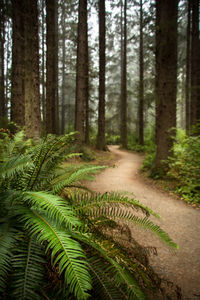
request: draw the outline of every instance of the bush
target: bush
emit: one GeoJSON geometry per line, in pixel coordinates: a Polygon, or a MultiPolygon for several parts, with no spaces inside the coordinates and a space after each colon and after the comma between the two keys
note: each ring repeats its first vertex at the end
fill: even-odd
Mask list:
{"type": "Polygon", "coordinates": [[[84,146],[86,147],[82,147],[80,151],[82,153],[81,156],[81,157],[84,161],[88,162],[92,161],[96,159],[96,155],[94,151],[93,151],[88,147],[84,146]]]}
{"type": "Polygon", "coordinates": [[[109,145],[120,145],[121,141],[121,139],[119,135],[115,135],[109,134],[111,135],[106,134],[106,144],[109,145]]]}
{"type": "Polygon", "coordinates": [[[168,159],[170,169],[168,173],[168,177],[176,180],[177,184],[176,192],[180,194],[187,202],[196,203],[200,203],[200,143],[200,136],[187,136],[183,131],[178,131],[177,138],[173,148],[174,152],[174,156],[168,159]]]}

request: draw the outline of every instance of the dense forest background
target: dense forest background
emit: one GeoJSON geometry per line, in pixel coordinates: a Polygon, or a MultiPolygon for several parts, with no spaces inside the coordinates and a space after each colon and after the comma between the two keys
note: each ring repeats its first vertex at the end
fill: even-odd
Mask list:
{"type": "Polygon", "coordinates": [[[198,1],[150,1],[87,1],[24,1],[5,1],[1,0],[1,99],[0,111],[1,119],[7,119],[25,127],[27,137],[39,137],[47,133],[62,134],[74,129],[80,132],[80,142],[91,143],[97,137],[96,146],[101,149],[105,149],[106,137],[119,136],[118,141],[126,148],[130,140],[134,140],[143,146],[145,139],[156,132],[156,141],[158,148],[157,162],[167,157],[171,143],[169,138],[172,134],[168,130],[175,127],[185,129],[189,133],[200,117],[199,84],[199,24],[198,1]]]}
{"type": "Polygon", "coordinates": [[[122,147],[137,150],[145,150],[152,153],[147,162],[155,176],[165,173],[169,165],[166,161],[174,152],[178,158],[180,153],[172,149],[175,141],[188,144],[186,137],[199,135],[200,103],[200,58],[198,54],[200,49],[199,32],[199,0],[163,1],[39,1],[1,1],[0,51],[1,63],[0,86],[1,98],[0,107],[1,127],[6,127],[7,122],[12,122],[25,129],[27,138],[38,138],[47,134],[63,134],[74,130],[78,132],[76,145],[92,144],[101,150],[106,150],[106,144],[120,143],[122,147]]]}
{"type": "Polygon", "coordinates": [[[160,218],[157,213],[124,193],[112,193],[98,194],[82,185],[84,181],[106,167],[84,163],[93,159],[93,149],[105,156],[109,144],[119,144],[122,148],[146,153],[142,168],[154,179],[160,179],[183,199],[199,208],[200,200],[200,26],[199,17],[200,5],[199,0],[78,0],[0,0],[0,217],[0,299],[149,299],[182,299],[179,288],[163,289],[163,283],[149,265],[148,254],[157,250],[153,247],[142,248],[133,237],[127,224],[138,225],[151,231],[170,247],[177,249],[178,245],[149,217],[160,218]]]}

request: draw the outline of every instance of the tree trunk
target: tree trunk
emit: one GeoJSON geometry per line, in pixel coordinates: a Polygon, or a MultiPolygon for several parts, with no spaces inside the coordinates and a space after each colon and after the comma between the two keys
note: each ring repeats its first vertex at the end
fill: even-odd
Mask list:
{"type": "Polygon", "coordinates": [[[36,0],[24,0],[25,8],[25,69],[25,118],[26,136],[29,138],[34,138],[36,139],[40,137],[42,128],[41,123],[40,105],[39,84],[39,56],[38,25],[38,9],[36,0]]]}
{"type": "Polygon", "coordinates": [[[85,116],[84,111],[87,100],[86,99],[88,95],[88,53],[87,48],[88,50],[87,39],[88,32],[87,19],[87,0],[79,0],[79,7],[78,26],[78,30],[77,53],[77,61],[76,84],[76,96],[75,119],[75,130],[78,132],[77,137],[77,143],[81,146],[84,140],[84,122],[85,116]]]}
{"type": "Polygon", "coordinates": [[[58,3],[56,0],[55,5],[55,18],[54,16],[55,24],[55,54],[54,52],[55,57],[54,68],[55,72],[54,73],[55,91],[55,127],[55,133],[58,134],[59,134],[59,107],[58,90],[58,3]]]}
{"type": "Polygon", "coordinates": [[[156,3],[156,142],[157,148],[155,166],[158,171],[165,165],[161,162],[167,159],[170,154],[173,143],[174,128],[176,127],[176,103],[177,81],[177,20],[178,0],[157,0],[156,3]]]}
{"type": "Polygon", "coordinates": [[[66,36],[65,27],[66,27],[65,20],[66,15],[65,14],[65,5],[63,5],[62,12],[62,96],[61,113],[61,134],[64,134],[65,130],[65,113],[66,115],[65,109],[66,105],[65,101],[66,93],[65,95],[66,85],[66,76],[65,72],[66,58],[66,51],[65,40],[66,36]]]}
{"type": "Polygon", "coordinates": [[[98,126],[97,145],[97,149],[104,150],[106,150],[105,133],[105,60],[106,62],[105,53],[105,36],[106,32],[105,19],[105,0],[99,0],[99,97],[98,118],[98,126]]]}
{"type": "Polygon", "coordinates": [[[47,97],[46,104],[46,132],[49,133],[54,133],[54,134],[58,133],[58,125],[57,127],[58,119],[58,99],[57,95],[58,83],[58,73],[57,68],[58,60],[57,56],[58,54],[57,35],[56,30],[57,32],[57,12],[56,14],[57,9],[56,0],[46,0],[46,4],[47,14],[46,18],[47,26],[47,55],[46,68],[47,72],[46,79],[46,99],[47,97]]]}
{"type": "Polygon", "coordinates": [[[186,58],[186,78],[185,93],[186,107],[185,105],[186,111],[185,109],[186,127],[186,131],[189,135],[190,129],[190,96],[191,82],[190,77],[191,79],[191,2],[192,1],[188,0],[187,5],[188,5],[187,10],[187,39],[186,58]]]}
{"type": "Polygon", "coordinates": [[[89,119],[90,115],[89,98],[89,59],[88,42],[88,31],[87,29],[86,38],[86,44],[85,67],[86,68],[85,73],[85,86],[86,84],[85,93],[85,142],[88,146],[90,142],[90,128],[89,119]]]}
{"type": "Polygon", "coordinates": [[[126,80],[127,72],[127,27],[126,23],[127,23],[126,17],[127,11],[127,0],[124,0],[124,23],[122,27],[123,27],[122,41],[121,46],[122,44],[122,53],[121,72],[121,140],[122,146],[123,148],[127,148],[127,78],[126,80]]]}
{"type": "Polygon", "coordinates": [[[42,62],[41,69],[42,67],[41,74],[41,81],[42,89],[41,102],[43,121],[43,126],[46,127],[46,87],[45,70],[45,10],[44,12],[45,6],[45,0],[42,0],[42,22],[41,27],[42,35],[41,39],[42,45],[42,62]]]}
{"type": "Polygon", "coordinates": [[[138,112],[139,118],[139,143],[140,145],[144,145],[144,122],[143,118],[144,112],[144,75],[143,48],[143,0],[140,0],[140,45],[139,52],[140,50],[139,61],[139,65],[140,63],[139,70],[139,77],[140,75],[139,84],[139,114],[138,112]]]}
{"type": "Polygon", "coordinates": [[[17,123],[18,125],[23,126],[25,125],[25,102],[24,79],[24,45],[25,47],[24,40],[24,0],[19,1],[15,0],[12,0],[12,19],[13,23],[12,50],[12,84],[11,107],[11,120],[17,123]]]}
{"type": "Polygon", "coordinates": [[[4,73],[4,53],[5,35],[5,20],[4,16],[5,10],[4,4],[5,5],[3,0],[0,0],[0,67],[1,65],[0,72],[0,117],[6,117],[7,115],[6,109],[5,92],[5,86],[4,82],[5,78],[4,73]]]}
{"type": "Polygon", "coordinates": [[[200,74],[199,65],[199,14],[199,1],[197,0],[191,0],[192,18],[192,30],[191,51],[191,95],[190,116],[190,127],[196,125],[197,121],[197,110],[198,104],[199,98],[198,100],[199,90],[198,84],[199,82],[199,72],[200,74]]]}

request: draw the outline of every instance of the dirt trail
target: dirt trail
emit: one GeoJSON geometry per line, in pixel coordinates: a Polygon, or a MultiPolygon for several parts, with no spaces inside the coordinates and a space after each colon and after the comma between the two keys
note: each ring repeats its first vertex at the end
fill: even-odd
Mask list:
{"type": "Polygon", "coordinates": [[[115,168],[111,168],[107,169],[97,176],[95,181],[88,184],[90,188],[99,192],[118,191],[126,191],[134,193],[135,198],[161,215],[161,220],[152,220],[162,227],[179,246],[181,248],[175,253],[167,247],[163,245],[160,241],[151,234],[133,229],[133,235],[140,244],[146,246],[156,246],[158,251],[158,256],[151,256],[150,261],[156,272],[161,276],[177,284],[181,287],[183,293],[187,299],[195,300],[200,299],[200,211],[189,206],[180,200],[174,198],[166,193],[161,191],[144,180],[138,173],[140,167],[143,159],[140,155],[131,153],[125,151],[119,150],[117,146],[109,146],[111,151],[119,157],[115,168]]]}

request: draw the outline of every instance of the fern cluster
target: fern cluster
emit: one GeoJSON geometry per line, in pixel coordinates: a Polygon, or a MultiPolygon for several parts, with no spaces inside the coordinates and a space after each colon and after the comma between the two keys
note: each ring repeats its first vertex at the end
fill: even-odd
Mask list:
{"type": "Polygon", "coordinates": [[[94,299],[146,299],[138,278],[146,278],[136,263],[125,255],[122,249],[112,238],[104,233],[103,226],[109,228],[118,226],[118,220],[127,221],[151,230],[169,245],[176,248],[177,246],[162,229],[152,223],[147,217],[151,214],[157,217],[154,212],[137,201],[117,194],[107,194],[101,195],[90,192],[80,192],[80,182],[89,174],[93,174],[105,167],[93,166],[69,167],[64,165],[63,161],[76,154],[71,154],[71,144],[73,140],[73,133],[61,137],[49,136],[36,144],[29,140],[25,141],[21,131],[11,139],[5,134],[0,140],[0,233],[0,298],[5,299],[86,299],[90,297],[94,299]],[[145,218],[136,217],[135,213],[138,209],[145,213],[145,218]]]}

